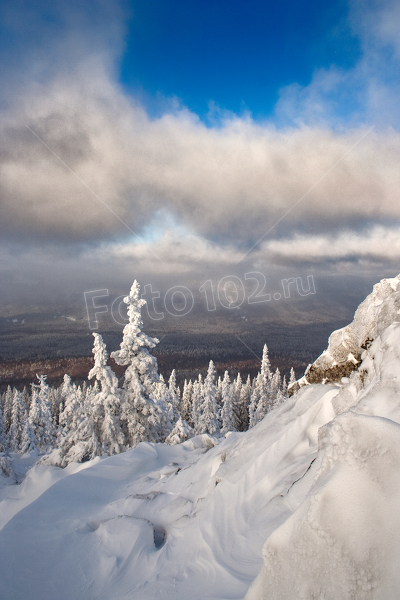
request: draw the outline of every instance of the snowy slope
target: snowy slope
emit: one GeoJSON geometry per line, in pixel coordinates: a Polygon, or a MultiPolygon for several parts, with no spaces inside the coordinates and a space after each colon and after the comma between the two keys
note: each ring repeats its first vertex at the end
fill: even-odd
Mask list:
{"type": "Polygon", "coordinates": [[[359,377],[356,373],[332,402],[337,411],[346,410],[319,431],[319,466],[309,493],[297,511],[268,538],[263,549],[264,566],[246,596],[246,600],[292,599],[307,600],[314,598],[350,600],[397,600],[400,596],[400,384],[400,323],[393,323],[374,341],[361,366],[365,387],[360,389],[359,377]]]}
{"type": "Polygon", "coordinates": [[[5,486],[0,507],[0,600],[78,600],[154,600],[230,600],[247,598],[251,600],[309,599],[339,600],[353,599],[390,600],[399,598],[399,534],[400,478],[399,474],[400,390],[400,323],[393,323],[375,335],[375,341],[364,354],[361,368],[342,384],[307,385],[247,433],[232,433],[220,441],[203,434],[177,446],[143,443],[130,452],[63,469],[37,464],[21,484],[5,486]]]}

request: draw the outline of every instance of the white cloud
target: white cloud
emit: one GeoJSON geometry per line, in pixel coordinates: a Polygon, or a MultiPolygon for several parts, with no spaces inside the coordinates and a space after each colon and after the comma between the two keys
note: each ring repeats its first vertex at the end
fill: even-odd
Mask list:
{"type": "Polygon", "coordinates": [[[260,253],[276,260],[289,260],[295,263],[308,261],[316,263],[332,260],[339,261],[345,259],[359,259],[366,258],[377,261],[400,261],[400,228],[393,228],[375,227],[370,230],[361,232],[345,231],[331,235],[297,235],[290,239],[272,240],[263,244],[260,253]]]}
{"type": "Polygon", "coordinates": [[[400,149],[400,136],[394,132],[367,131],[365,127],[339,134],[322,128],[301,127],[290,131],[278,131],[270,125],[256,124],[248,118],[227,120],[218,128],[208,128],[186,109],[151,121],[140,107],[127,98],[100,68],[96,69],[83,68],[78,78],[59,78],[55,82],[27,95],[12,114],[3,119],[8,150],[3,162],[3,212],[2,227],[4,234],[77,240],[106,239],[130,229],[137,232],[162,208],[169,210],[201,235],[245,242],[255,240],[262,235],[306,193],[305,199],[289,212],[283,223],[289,229],[300,226],[334,228],[351,219],[361,222],[399,217],[397,157],[400,149]],[[30,128],[44,143],[39,141],[26,127],[30,128]]]}

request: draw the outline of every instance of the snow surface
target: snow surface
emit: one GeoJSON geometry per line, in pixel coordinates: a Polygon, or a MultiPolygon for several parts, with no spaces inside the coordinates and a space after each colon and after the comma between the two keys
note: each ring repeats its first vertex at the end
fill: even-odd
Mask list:
{"type": "Polygon", "coordinates": [[[246,433],[231,433],[219,440],[205,434],[176,445],[141,443],[134,450],[63,469],[36,464],[18,486],[14,479],[1,476],[0,531],[0,598],[8,600],[130,600],[250,600],[394,600],[400,597],[400,512],[400,381],[400,324],[395,322],[382,330],[365,354],[361,367],[340,385],[308,385],[266,416],[258,425],[246,433]]]}

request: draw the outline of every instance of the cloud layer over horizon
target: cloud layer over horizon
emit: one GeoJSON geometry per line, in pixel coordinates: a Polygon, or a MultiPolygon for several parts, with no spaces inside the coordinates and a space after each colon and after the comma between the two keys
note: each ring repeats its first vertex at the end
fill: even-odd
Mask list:
{"type": "MultiPolygon", "coordinates": [[[[261,123],[247,113],[236,115],[216,108],[213,123],[206,123],[175,99],[160,117],[151,118],[141,104],[121,86],[117,76],[118,57],[122,54],[127,15],[126,5],[117,3],[113,9],[101,1],[88,3],[87,8],[62,4],[54,31],[42,40],[35,40],[31,60],[22,61],[19,80],[12,59],[5,71],[8,85],[1,95],[3,148],[0,228],[5,252],[3,272],[18,268],[18,256],[36,256],[39,263],[54,254],[62,267],[72,255],[84,262],[95,255],[100,278],[102,257],[106,265],[111,256],[144,272],[192,272],[211,264],[223,266],[240,262],[245,254],[245,264],[298,265],[365,261],[376,266],[391,269],[399,254],[397,239],[400,213],[398,160],[400,148],[399,122],[395,100],[398,84],[395,74],[400,54],[392,23],[398,11],[397,3],[350,2],[349,18],[363,50],[361,59],[349,69],[317,70],[308,87],[294,83],[281,90],[275,113],[261,123]],[[55,51],[51,58],[45,58],[49,43],[55,51]],[[153,239],[145,240],[143,232],[153,230],[153,239]],[[169,232],[171,221],[177,225],[175,232],[169,232]]],[[[8,28],[21,42],[24,53],[30,49],[25,35],[32,23],[28,20],[17,23],[17,8],[6,10],[8,28]]],[[[33,12],[38,23],[47,16],[39,10],[33,12]]],[[[67,278],[73,277],[73,269],[66,268],[67,278]]],[[[11,48],[5,48],[5,56],[12,56],[11,48]]]]}

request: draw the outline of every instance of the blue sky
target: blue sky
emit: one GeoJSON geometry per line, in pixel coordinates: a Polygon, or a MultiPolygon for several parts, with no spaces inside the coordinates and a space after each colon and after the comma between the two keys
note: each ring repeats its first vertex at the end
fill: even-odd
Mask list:
{"type": "Polygon", "coordinates": [[[270,117],[278,98],[279,89],[294,82],[305,85],[310,83],[315,69],[334,65],[346,69],[352,67],[360,57],[359,39],[352,32],[347,20],[348,6],[345,1],[322,2],[318,0],[285,0],[280,2],[223,0],[184,1],[137,0],[131,3],[132,11],[120,73],[121,80],[128,91],[140,97],[150,112],[157,113],[163,110],[165,98],[177,97],[191,110],[203,118],[207,117],[211,100],[221,108],[239,114],[247,110],[257,119],[270,117]]]}

